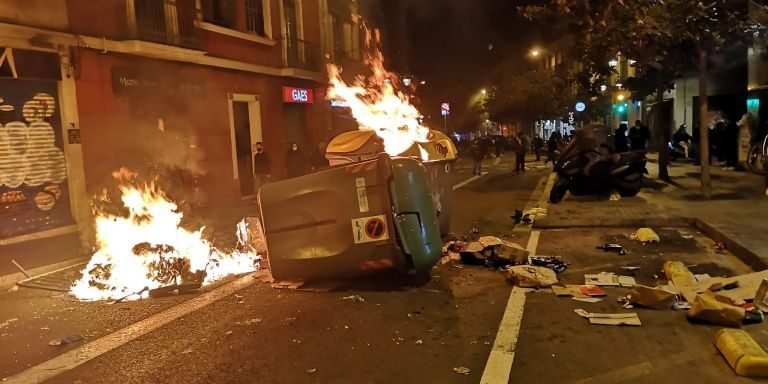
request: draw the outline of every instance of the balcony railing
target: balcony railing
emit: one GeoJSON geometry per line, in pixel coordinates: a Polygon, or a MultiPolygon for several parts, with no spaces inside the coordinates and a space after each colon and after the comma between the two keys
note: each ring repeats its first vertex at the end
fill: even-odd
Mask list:
{"type": "Polygon", "coordinates": [[[202,49],[202,37],[200,31],[195,25],[197,11],[194,0],[134,0],[135,7],[136,27],[137,38],[157,43],[177,46],[192,49],[202,49]]]}
{"type": "Polygon", "coordinates": [[[313,71],[317,72],[321,70],[321,51],[318,44],[296,39],[290,39],[286,37],[283,37],[283,43],[285,44],[287,55],[286,67],[291,68],[295,68],[313,71]]]}

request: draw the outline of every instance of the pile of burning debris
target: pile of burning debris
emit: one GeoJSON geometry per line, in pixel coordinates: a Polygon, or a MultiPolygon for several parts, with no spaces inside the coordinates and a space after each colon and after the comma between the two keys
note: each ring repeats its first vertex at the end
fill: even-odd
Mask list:
{"type": "MultiPolygon", "coordinates": [[[[204,227],[192,232],[181,226],[183,215],[175,203],[153,182],[143,183],[138,181],[135,173],[122,169],[112,175],[120,182],[121,199],[127,214],[109,213],[104,210],[96,210],[95,224],[97,243],[97,250],[82,272],[82,277],[73,284],[69,292],[79,300],[135,300],[177,291],[186,292],[220,280],[227,276],[255,271],[259,268],[260,255],[258,250],[263,249],[260,222],[256,219],[243,220],[237,226],[237,246],[230,250],[220,250],[203,237],[204,227]]],[[[108,200],[105,193],[101,199],[108,200]]]]}

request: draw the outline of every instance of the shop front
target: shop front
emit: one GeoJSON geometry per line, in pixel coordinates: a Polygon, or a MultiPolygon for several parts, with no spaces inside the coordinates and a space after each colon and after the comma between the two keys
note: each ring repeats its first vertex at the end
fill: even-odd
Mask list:
{"type": "Polygon", "coordinates": [[[66,228],[74,224],[70,189],[65,153],[66,143],[75,144],[80,142],[79,130],[73,128],[65,131],[62,126],[60,93],[61,70],[60,57],[57,53],[0,47],[0,244],[10,242],[15,238],[40,232],[66,228]]]}

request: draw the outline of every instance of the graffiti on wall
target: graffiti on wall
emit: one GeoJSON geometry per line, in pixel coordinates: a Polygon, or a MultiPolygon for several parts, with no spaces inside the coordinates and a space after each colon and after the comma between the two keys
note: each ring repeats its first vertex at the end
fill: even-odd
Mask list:
{"type": "MultiPolygon", "coordinates": [[[[46,229],[71,222],[69,207],[66,166],[61,133],[54,127],[60,125],[57,113],[57,104],[49,86],[46,92],[30,93],[35,90],[24,86],[24,92],[2,94],[7,91],[13,92],[12,88],[0,87],[0,238],[46,229]],[[24,100],[18,98],[26,93],[31,96],[24,100]],[[20,100],[15,104],[12,99],[20,100]]],[[[16,89],[21,89],[22,83],[35,84],[17,80],[2,80],[6,83],[15,82],[16,89]]]]}

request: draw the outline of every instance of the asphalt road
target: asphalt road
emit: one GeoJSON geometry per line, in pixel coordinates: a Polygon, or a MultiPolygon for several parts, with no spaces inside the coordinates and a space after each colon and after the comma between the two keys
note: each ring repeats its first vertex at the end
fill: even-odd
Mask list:
{"type": "MultiPolygon", "coordinates": [[[[26,289],[0,294],[0,377],[16,376],[26,382],[40,372],[53,383],[480,383],[492,348],[498,348],[497,336],[512,289],[501,273],[479,266],[438,265],[428,277],[373,276],[344,283],[328,293],[277,289],[250,277],[234,278],[206,288],[201,293],[114,304],[77,302],[49,292],[26,289]],[[79,334],[85,339],[63,346],[49,346],[49,340],[79,334]],[[453,371],[459,366],[469,368],[467,376],[453,371]]],[[[735,376],[713,345],[713,335],[720,327],[689,323],[682,312],[635,309],[643,324],[639,328],[591,325],[572,311],[578,308],[593,312],[626,312],[615,299],[627,293],[627,288],[607,288],[607,297],[599,303],[586,303],[556,296],[548,289],[526,292],[521,320],[509,336],[517,342],[508,376],[510,383],[656,383],[683,382],[714,383],[754,381],[735,376]]],[[[539,232],[537,255],[560,255],[570,266],[559,278],[570,285],[583,283],[584,274],[605,271],[626,274],[622,266],[640,267],[632,273],[638,282],[652,286],[664,279],[661,267],[665,260],[681,260],[695,273],[724,276],[747,272],[748,268],[727,252],[716,252],[712,241],[690,228],[658,228],[662,242],[643,246],[624,237],[637,228],[572,228],[539,232]],[[594,247],[608,242],[619,242],[631,252],[625,256],[599,251],[594,247]]],[[[538,167],[518,176],[507,156],[491,168],[490,172],[455,191],[452,218],[453,236],[497,235],[525,246],[533,235],[512,225],[509,215],[530,201],[537,201],[549,171],[538,167]]],[[[470,163],[459,161],[454,174],[456,185],[472,178],[470,163]]],[[[744,327],[763,345],[768,344],[768,325],[760,324],[744,327]]]]}
{"type": "MultiPolygon", "coordinates": [[[[325,293],[275,289],[259,281],[124,344],[118,343],[111,350],[50,379],[52,383],[426,383],[477,382],[484,368],[511,289],[500,273],[478,266],[459,268],[438,266],[429,278],[399,278],[387,275],[356,280],[325,293]],[[467,375],[456,374],[453,367],[467,367],[472,371],[467,375]],[[343,298],[359,294],[364,302],[343,298]]],[[[103,344],[103,337],[141,321],[151,321],[165,312],[204,294],[177,296],[114,304],[77,302],[49,292],[22,288],[17,291],[0,294],[0,377],[8,377],[45,362],[83,346],[103,344]],[[61,346],[50,346],[49,340],[79,334],[84,340],[61,346]]],[[[522,208],[545,173],[541,171],[514,176],[507,159],[494,166],[488,174],[455,191],[451,226],[457,236],[467,235],[472,227],[482,230],[482,234],[504,235],[525,245],[527,235],[510,233],[512,225],[509,215],[517,208],[522,208]]],[[[459,161],[454,176],[456,184],[471,178],[471,165],[459,161]]],[[[204,289],[211,292],[227,288],[227,281],[204,289]]]]}

